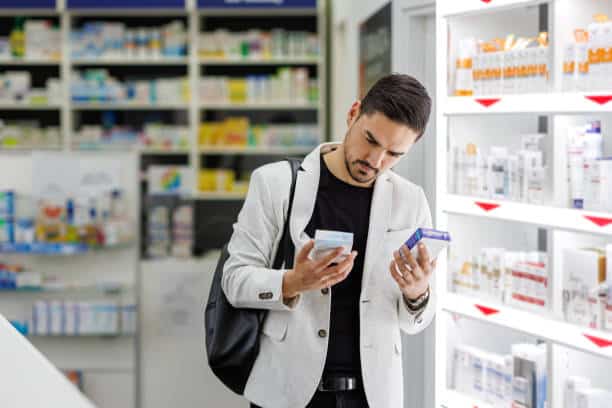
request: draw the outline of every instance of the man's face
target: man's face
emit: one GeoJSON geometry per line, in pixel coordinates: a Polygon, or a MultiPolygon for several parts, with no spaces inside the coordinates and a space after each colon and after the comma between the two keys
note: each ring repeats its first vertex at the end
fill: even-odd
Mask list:
{"type": "Polygon", "coordinates": [[[417,132],[405,125],[392,121],[383,114],[378,112],[368,115],[359,115],[359,103],[357,102],[351,109],[347,120],[349,127],[344,143],[345,163],[350,176],[359,183],[372,183],[378,175],[397,164],[402,157],[410,150],[419,136],[417,132]]]}

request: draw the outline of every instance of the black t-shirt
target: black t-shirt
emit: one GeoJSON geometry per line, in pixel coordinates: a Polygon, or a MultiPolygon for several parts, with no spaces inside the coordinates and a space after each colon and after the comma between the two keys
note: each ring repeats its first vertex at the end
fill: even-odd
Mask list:
{"type": "Polygon", "coordinates": [[[361,376],[359,329],[359,304],[366,247],[373,189],[353,186],[338,179],[330,172],[321,155],[321,165],[320,180],[312,218],[304,231],[313,239],[317,229],[333,230],[353,233],[353,250],[359,251],[352,270],[344,281],[332,287],[330,291],[331,299],[331,318],[329,334],[329,344],[324,373],[326,375],[348,375],[361,376]]]}

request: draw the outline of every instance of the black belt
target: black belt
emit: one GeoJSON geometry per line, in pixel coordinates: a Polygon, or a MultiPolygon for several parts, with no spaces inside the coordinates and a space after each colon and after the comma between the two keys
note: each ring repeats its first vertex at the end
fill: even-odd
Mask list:
{"type": "Polygon", "coordinates": [[[361,382],[359,378],[347,376],[343,377],[337,376],[329,377],[324,377],[320,382],[317,389],[319,391],[326,392],[349,391],[356,390],[361,388],[361,382]]]}

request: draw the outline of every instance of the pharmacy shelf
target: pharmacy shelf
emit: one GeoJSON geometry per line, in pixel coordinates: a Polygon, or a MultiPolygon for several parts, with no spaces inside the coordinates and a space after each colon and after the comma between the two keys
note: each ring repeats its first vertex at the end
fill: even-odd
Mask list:
{"type": "Polygon", "coordinates": [[[234,16],[239,17],[255,17],[259,16],[274,17],[294,16],[299,17],[314,17],[318,16],[318,10],[314,8],[292,8],[286,7],[282,8],[268,8],[264,7],[260,8],[251,8],[247,7],[243,8],[219,8],[207,7],[199,9],[200,15],[222,17],[230,17],[234,16]]]}
{"type": "Polygon", "coordinates": [[[127,103],[72,103],[71,107],[75,110],[189,110],[189,105],[185,103],[173,104],[127,103]]]}
{"type": "Polygon", "coordinates": [[[297,65],[316,65],[322,61],[316,57],[303,57],[301,58],[297,57],[295,58],[283,58],[263,59],[241,58],[200,58],[200,64],[205,65],[217,65],[221,66],[230,65],[246,66],[267,65],[280,65],[284,66],[297,65]]]}
{"type": "Polygon", "coordinates": [[[35,255],[48,255],[52,256],[57,255],[71,255],[82,254],[95,251],[99,251],[128,248],[134,246],[130,243],[125,243],[111,246],[99,247],[94,247],[84,244],[41,243],[0,243],[0,254],[12,254],[35,255]]]}
{"type": "Polygon", "coordinates": [[[131,286],[118,283],[101,283],[97,284],[44,284],[41,286],[36,286],[11,289],[0,289],[0,295],[16,294],[14,295],[39,294],[96,294],[117,295],[127,293],[133,291],[133,287],[131,286]]]}
{"type": "Polygon", "coordinates": [[[63,146],[57,145],[51,145],[49,146],[37,146],[33,147],[29,146],[0,146],[0,152],[5,153],[29,153],[39,151],[48,151],[61,150],[63,146]]]}
{"type": "Polygon", "coordinates": [[[443,211],[450,214],[473,216],[535,225],[545,227],[595,234],[612,235],[612,214],[572,209],[494,200],[455,195],[447,195],[441,199],[443,211]]]}
{"type": "Polygon", "coordinates": [[[0,102],[0,110],[23,111],[46,111],[55,110],[59,111],[62,107],[60,105],[52,104],[36,104],[20,102],[6,102],[2,101],[4,102],[0,102]]]}
{"type": "Polygon", "coordinates": [[[214,201],[235,200],[242,200],[246,197],[245,193],[221,192],[196,192],[191,198],[198,200],[205,201],[214,201]]]}
{"type": "Polygon", "coordinates": [[[110,152],[127,151],[133,151],[143,155],[166,155],[170,156],[179,155],[186,155],[191,153],[190,148],[175,148],[153,147],[143,147],[136,143],[132,144],[122,144],[118,143],[116,144],[110,143],[102,144],[77,142],[73,144],[72,149],[78,151],[110,152]]]}
{"type": "Polygon", "coordinates": [[[33,334],[29,333],[26,337],[40,339],[56,339],[60,340],[71,339],[85,339],[108,338],[114,339],[119,338],[131,338],[135,335],[131,333],[91,333],[75,335],[65,334],[33,334]]]}
{"type": "Polygon", "coordinates": [[[285,155],[304,155],[309,153],[315,147],[279,147],[273,146],[251,147],[212,146],[201,146],[199,152],[205,155],[285,155]]]}
{"type": "Polygon", "coordinates": [[[448,116],[457,115],[472,115],[530,113],[538,114],[589,113],[612,112],[612,92],[601,93],[550,93],[471,97],[449,97],[445,99],[443,112],[448,116]]]}
{"type": "Polygon", "coordinates": [[[242,104],[222,103],[204,103],[199,106],[203,110],[276,110],[280,111],[303,110],[316,110],[320,107],[316,104],[272,103],[246,103],[242,104]]]}
{"type": "Polygon", "coordinates": [[[557,344],[592,354],[612,359],[612,333],[599,331],[570,324],[550,317],[516,309],[451,293],[446,293],[444,297],[440,299],[442,310],[455,314],[511,329],[557,344]]]}
{"type": "Polygon", "coordinates": [[[93,144],[82,142],[76,142],[72,144],[72,149],[76,151],[83,151],[106,152],[133,151],[138,150],[138,144],[114,144],[110,143],[102,144],[93,144]]]}
{"type": "Polygon", "coordinates": [[[187,58],[177,58],[162,57],[158,58],[101,58],[73,59],[70,63],[74,66],[136,66],[147,65],[160,66],[164,65],[175,66],[187,65],[189,61],[187,58]]]}
{"type": "Polygon", "coordinates": [[[472,0],[468,1],[443,0],[444,5],[441,16],[446,17],[461,15],[487,13],[485,12],[498,11],[511,8],[530,6],[538,4],[549,3],[551,0],[472,0]]]}
{"type": "Polygon", "coordinates": [[[443,393],[439,407],[440,408],[493,408],[493,406],[489,404],[465,395],[461,393],[457,392],[453,390],[447,390],[443,393]]]}
{"type": "Polygon", "coordinates": [[[163,156],[161,155],[174,156],[187,155],[191,153],[191,150],[188,148],[169,148],[141,147],[138,152],[143,155],[156,155],[163,156]]]}
{"type": "Polygon", "coordinates": [[[59,66],[61,63],[61,61],[57,59],[37,59],[31,58],[33,59],[0,59],[0,66],[20,66],[18,67],[25,66],[53,66],[55,65],[59,66]]]}

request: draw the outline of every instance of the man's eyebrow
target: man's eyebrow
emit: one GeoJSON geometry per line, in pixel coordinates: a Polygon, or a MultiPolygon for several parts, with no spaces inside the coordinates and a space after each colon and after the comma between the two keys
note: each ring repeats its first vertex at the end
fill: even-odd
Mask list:
{"type": "MultiPolygon", "coordinates": [[[[372,132],[366,129],[365,131],[368,137],[372,139],[378,146],[382,146],[381,145],[380,143],[372,133],[372,132]]],[[[399,156],[403,155],[406,153],[402,152],[389,151],[392,155],[399,156]]]]}

